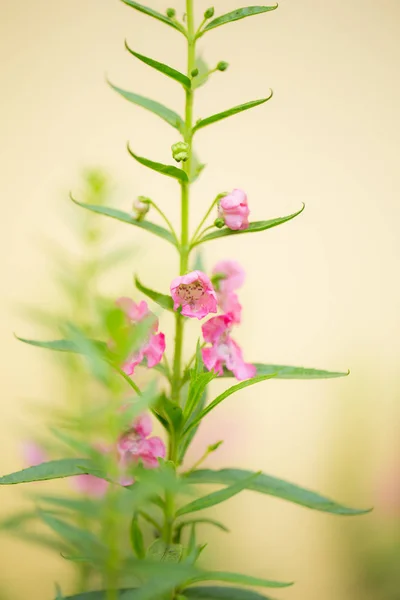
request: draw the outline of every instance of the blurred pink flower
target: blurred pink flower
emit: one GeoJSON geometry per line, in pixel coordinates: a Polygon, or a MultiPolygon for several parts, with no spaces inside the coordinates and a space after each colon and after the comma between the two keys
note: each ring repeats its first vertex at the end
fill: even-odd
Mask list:
{"type": "MultiPolygon", "coordinates": [[[[166,454],[166,449],[162,440],[155,436],[149,437],[152,431],[152,423],[149,415],[145,414],[137,418],[130,429],[120,437],[117,446],[120,458],[120,465],[123,471],[131,464],[138,463],[140,459],[144,467],[148,469],[158,468],[158,458],[165,458],[166,454]]],[[[121,485],[129,485],[133,483],[134,479],[122,473],[120,480],[121,485]]]]}
{"type": "Polygon", "coordinates": [[[377,503],[381,508],[385,514],[393,516],[400,516],[400,462],[397,461],[393,463],[391,467],[384,472],[380,477],[377,493],[377,503]]]}
{"type": "Polygon", "coordinates": [[[239,288],[243,285],[245,278],[245,271],[236,261],[230,260],[225,260],[217,263],[213,270],[213,276],[222,277],[218,280],[218,284],[216,287],[218,303],[221,309],[225,313],[231,313],[234,323],[240,323],[242,308],[235,290],[239,288]]]}
{"type": "Polygon", "coordinates": [[[247,197],[244,191],[235,188],[231,193],[220,200],[218,211],[219,217],[224,220],[226,226],[232,230],[246,230],[249,226],[249,222],[248,218],[250,212],[248,206],[247,197]]]}
{"type": "MultiPolygon", "coordinates": [[[[155,319],[152,329],[153,333],[150,334],[139,350],[131,354],[122,367],[125,373],[130,376],[133,375],[135,367],[141,363],[146,358],[148,367],[151,368],[157,365],[161,360],[166,346],[164,333],[156,333],[158,329],[158,320],[155,319]]],[[[130,324],[138,323],[147,317],[154,316],[149,310],[146,301],[141,301],[138,305],[131,298],[122,297],[117,300],[116,303],[126,315],[130,324]]]]}
{"type": "Polygon", "coordinates": [[[174,303],[174,311],[182,306],[181,314],[188,317],[194,317],[201,319],[210,313],[217,313],[217,300],[216,293],[209,278],[202,271],[194,271],[186,275],[180,276],[174,279],[171,284],[171,293],[174,303]]]}
{"type": "Polygon", "coordinates": [[[40,445],[33,441],[25,441],[22,446],[23,460],[26,466],[36,466],[48,461],[48,457],[46,452],[40,445]]]}
{"type": "Polygon", "coordinates": [[[108,481],[89,474],[83,474],[70,478],[71,484],[76,490],[84,495],[93,497],[100,498],[104,496],[107,490],[108,486],[108,481]]]}
{"type": "Polygon", "coordinates": [[[256,376],[256,369],[254,365],[244,362],[242,351],[238,344],[232,339],[230,335],[233,318],[231,314],[226,314],[209,319],[202,327],[204,341],[212,345],[202,349],[202,356],[204,364],[208,370],[213,370],[222,376],[224,366],[233,373],[238,380],[244,380],[256,376]]]}

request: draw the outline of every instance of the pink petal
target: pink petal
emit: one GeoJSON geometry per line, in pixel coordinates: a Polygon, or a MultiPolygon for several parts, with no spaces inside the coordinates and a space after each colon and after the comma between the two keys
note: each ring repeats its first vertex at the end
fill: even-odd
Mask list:
{"type": "Polygon", "coordinates": [[[23,443],[22,450],[24,463],[28,466],[36,466],[41,464],[47,461],[48,457],[46,453],[42,447],[36,443],[32,441],[28,441],[23,443]]]}
{"type": "Polygon", "coordinates": [[[229,346],[230,352],[227,358],[226,363],[227,368],[233,372],[235,376],[238,380],[243,380],[251,378],[256,375],[256,368],[254,365],[244,362],[241,349],[237,343],[233,339],[229,338],[229,346]]]}
{"type": "Polygon", "coordinates": [[[219,358],[216,345],[211,346],[202,349],[202,357],[204,364],[209,371],[213,370],[220,375],[224,374],[223,373],[223,364],[220,358],[219,358]]]}
{"type": "Polygon", "coordinates": [[[106,480],[87,474],[84,474],[71,478],[71,482],[78,491],[85,495],[99,498],[104,496],[106,492],[108,487],[108,483],[106,480]]]}
{"type": "Polygon", "coordinates": [[[219,282],[219,289],[224,292],[233,291],[241,287],[245,280],[245,272],[238,262],[233,260],[224,260],[219,262],[214,266],[213,273],[215,275],[224,275],[224,279],[219,282]]]}
{"type": "Polygon", "coordinates": [[[158,333],[160,334],[152,335],[148,344],[143,351],[144,355],[147,359],[147,367],[151,368],[158,364],[161,360],[165,350],[166,345],[165,340],[165,335],[162,333],[158,333]]]}
{"type": "Polygon", "coordinates": [[[133,427],[138,435],[142,438],[146,438],[151,434],[152,430],[152,422],[151,418],[149,414],[146,413],[139,416],[135,421],[133,427]]]}
{"type": "Polygon", "coordinates": [[[202,326],[202,332],[205,342],[209,343],[213,343],[218,342],[222,335],[228,333],[232,324],[232,317],[229,315],[219,315],[221,316],[213,317],[206,322],[202,326]]]}

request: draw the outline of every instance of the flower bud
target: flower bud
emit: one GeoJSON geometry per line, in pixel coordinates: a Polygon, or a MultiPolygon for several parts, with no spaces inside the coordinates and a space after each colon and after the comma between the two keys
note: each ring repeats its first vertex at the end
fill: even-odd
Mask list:
{"type": "Polygon", "coordinates": [[[218,218],[214,221],[214,224],[217,228],[222,229],[220,228],[224,227],[225,223],[224,219],[220,218],[218,218]]]}
{"type": "Polygon", "coordinates": [[[175,9],[173,8],[168,8],[166,11],[166,13],[167,17],[171,18],[171,19],[175,17],[176,13],[175,9]]]}
{"type": "Polygon", "coordinates": [[[181,161],[185,162],[189,157],[190,151],[190,145],[185,142],[177,142],[171,146],[172,153],[173,157],[177,162],[181,162],[181,161]]]}
{"type": "Polygon", "coordinates": [[[215,451],[223,444],[223,440],[221,440],[209,446],[208,446],[207,450],[210,454],[211,453],[215,451]]]}
{"type": "Polygon", "coordinates": [[[229,65],[228,63],[224,61],[220,61],[217,65],[217,70],[222,71],[228,70],[227,69],[229,65]]]}
{"type": "Polygon", "coordinates": [[[214,14],[214,7],[210,7],[205,11],[204,16],[207,19],[212,18],[214,14]]]}
{"type": "Polygon", "coordinates": [[[133,204],[133,214],[135,219],[139,221],[143,220],[150,209],[150,199],[147,198],[143,196],[139,196],[135,202],[133,204]]]}
{"type": "Polygon", "coordinates": [[[196,77],[197,76],[199,72],[198,68],[194,68],[191,72],[191,76],[194,77],[196,77]]]}

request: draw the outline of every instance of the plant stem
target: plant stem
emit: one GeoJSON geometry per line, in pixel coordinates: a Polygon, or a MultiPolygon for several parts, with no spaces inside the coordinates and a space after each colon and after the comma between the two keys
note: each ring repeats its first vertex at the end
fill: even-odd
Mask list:
{"type": "MultiPolygon", "coordinates": [[[[189,156],[187,161],[183,163],[183,168],[188,177],[188,182],[181,182],[181,230],[180,257],[180,275],[184,275],[188,268],[188,262],[190,250],[189,237],[189,213],[192,142],[193,98],[193,90],[187,88],[185,102],[185,120],[184,141],[189,145],[189,156]]],[[[175,344],[171,392],[171,399],[178,404],[180,399],[182,363],[182,355],[184,328],[184,319],[178,311],[176,315],[175,344]]],[[[195,66],[195,36],[194,23],[193,0],[186,0],[187,32],[188,49],[187,54],[187,74],[191,79],[191,73],[195,66]]],[[[173,494],[167,492],[165,500],[165,515],[164,540],[167,544],[171,544],[173,540],[173,530],[175,510],[175,500],[173,494]]],[[[176,464],[178,456],[178,440],[175,431],[171,430],[169,441],[169,460],[176,464]]]]}
{"type": "Polygon", "coordinates": [[[150,200],[149,204],[157,211],[164,220],[168,226],[177,244],[179,243],[179,241],[175,231],[172,224],[165,214],[160,208],[154,201],[150,200]]]}

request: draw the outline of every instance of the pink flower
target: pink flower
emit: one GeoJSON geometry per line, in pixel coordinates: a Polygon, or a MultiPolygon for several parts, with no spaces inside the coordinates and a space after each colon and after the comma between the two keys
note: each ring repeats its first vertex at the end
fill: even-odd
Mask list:
{"type": "Polygon", "coordinates": [[[76,490],[86,496],[92,496],[90,497],[100,498],[104,496],[107,490],[109,484],[106,480],[97,477],[93,475],[87,474],[83,474],[70,478],[71,483],[76,490]]]}
{"type": "Polygon", "coordinates": [[[234,323],[240,323],[241,319],[241,314],[242,308],[235,290],[239,288],[243,285],[245,278],[245,272],[241,266],[236,261],[230,260],[225,260],[217,263],[213,270],[213,276],[218,276],[217,294],[218,303],[222,311],[232,315],[234,323]]]}
{"type": "Polygon", "coordinates": [[[36,466],[41,464],[47,461],[48,457],[46,453],[42,447],[33,441],[28,441],[23,444],[22,450],[24,462],[27,466],[36,466]]]}
{"type": "Polygon", "coordinates": [[[256,376],[256,366],[244,362],[242,351],[236,342],[232,339],[230,335],[233,318],[231,314],[226,314],[209,319],[202,327],[203,336],[205,341],[212,345],[202,349],[202,356],[204,364],[209,371],[213,370],[220,375],[223,375],[224,366],[233,373],[238,380],[243,380],[256,376]]]}
{"type": "MultiPolygon", "coordinates": [[[[140,348],[140,349],[131,354],[122,367],[125,373],[130,376],[133,375],[135,367],[139,364],[146,358],[148,367],[151,368],[158,364],[161,360],[166,346],[164,333],[156,333],[158,329],[158,320],[155,319],[152,329],[153,333],[151,333],[140,348]]],[[[129,321],[132,325],[139,322],[148,317],[155,316],[149,310],[146,302],[142,301],[138,304],[129,298],[123,297],[118,299],[116,303],[126,315],[129,321]]]]}
{"type": "Polygon", "coordinates": [[[245,192],[239,189],[234,189],[231,193],[220,200],[218,211],[219,217],[224,220],[226,226],[232,230],[246,230],[249,226],[249,222],[248,218],[250,213],[245,192]]]}
{"type": "Polygon", "coordinates": [[[178,277],[173,280],[170,287],[172,297],[174,301],[174,310],[177,310],[179,306],[182,306],[181,314],[188,317],[194,317],[201,319],[208,314],[217,312],[217,300],[216,293],[209,278],[202,271],[194,271],[188,274],[178,277]]]}
{"type": "MultiPolygon", "coordinates": [[[[165,458],[166,454],[166,449],[162,440],[157,437],[149,437],[152,431],[152,423],[149,415],[140,415],[134,422],[131,428],[121,436],[118,442],[117,447],[120,457],[120,465],[124,471],[131,464],[136,464],[141,460],[145,468],[150,469],[158,467],[158,458],[165,458]]],[[[124,474],[120,480],[121,485],[130,485],[134,481],[132,477],[124,474]]]]}

